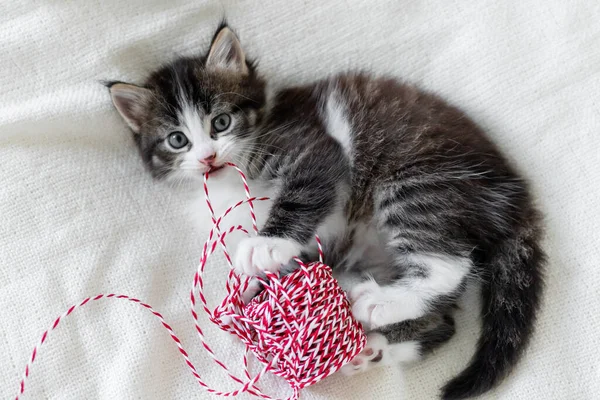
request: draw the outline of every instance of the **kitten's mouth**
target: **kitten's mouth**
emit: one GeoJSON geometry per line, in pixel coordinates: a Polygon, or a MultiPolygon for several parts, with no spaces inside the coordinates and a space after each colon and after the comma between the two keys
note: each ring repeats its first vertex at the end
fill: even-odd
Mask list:
{"type": "Polygon", "coordinates": [[[209,174],[213,174],[220,170],[224,168],[225,165],[221,165],[219,166],[212,166],[210,170],[209,169],[209,174]]]}

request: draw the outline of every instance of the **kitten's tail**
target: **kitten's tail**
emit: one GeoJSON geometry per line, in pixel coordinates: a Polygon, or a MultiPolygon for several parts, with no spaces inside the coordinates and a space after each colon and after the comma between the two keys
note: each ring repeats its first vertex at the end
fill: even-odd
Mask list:
{"type": "Polygon", "coordinates": [[[443,387],[441,396],[445,400],[457,400],[479,395],[489,390],[502,380],[517,362],[525,349],[531,336],[543,289],[543,267],[545,256],[538,243],[540,232],[536,229],[530,230],[498,246],[496,253],[491,258],[490,266],[491,275],[483,282],[482,293],[483,301],[482,312],[483,326],[476,352],[467,368],[443,387]]]}

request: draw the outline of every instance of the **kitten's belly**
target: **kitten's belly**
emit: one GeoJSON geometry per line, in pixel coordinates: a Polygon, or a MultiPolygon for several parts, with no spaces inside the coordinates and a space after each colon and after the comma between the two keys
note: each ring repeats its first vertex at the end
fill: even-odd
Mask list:
{"type": "MultiPolygon", "coordinates": [[[[334,275],[344,290],[349,291],[352,286],[370,276],[378,281],[387,279],[392,269],[391,256],[387,248],[385,238],[379,231],[374,221],[348,223],[344,212],[333,213],[318,229],[317,232],[324,246],[325,260],[333,269],[334,275]]],[[[316,245],[310,248],[316,251],[316,245]]]]}
{"type": "Polygon", "coordinates": [[[340,269],[349,270],[363,270],[371,266],[386,264],[389,258],[389,255],[385,245],[385,239],[378,230],[374,222],[370,221],[366,223],[362,222],[352,224],[349,228],[351,244],[346,253],[341,260],[339,265],[340,269]]]}

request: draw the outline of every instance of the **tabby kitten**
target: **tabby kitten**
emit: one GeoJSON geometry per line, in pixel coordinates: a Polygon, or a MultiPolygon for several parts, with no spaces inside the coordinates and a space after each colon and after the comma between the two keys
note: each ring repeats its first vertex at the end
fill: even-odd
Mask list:
{"type": "Polygon", "coordinates": [[[217,30],[207,56],[181,58],[153,73],[142,86],[116,82],[109,85],[114,105],[133,132],[144,163],[155,178],[168,180],[200,182],[204,172],[230,161],[242,167],[250,178],[272,183],[277,190],[273,205],[259,236],[241,241],[234,260],[239,272],[250,275],[279,270],[295,255],[314,256],[314,236],[317,232],[323,240],[328,263],[349,295],[354,315],[369,332],[367,348],[342,370],[348,374],[365,371],[375,366],[415,360],[448,340],[455,333],[452,311],[470,277],[483,283],[483,331],[475,354],[466,369],[442,388],[443,399],[467,398],[488,391],[510,371],[529,342],[542,293],[544,256],[539,244],[541,228],[526,185],[477,126],[460,111],[435,96],[388,78],[375,78],[362,73],[342,74],[304,86],[269,89],[245,55],[236,36],[225,24],[217,30]]]}

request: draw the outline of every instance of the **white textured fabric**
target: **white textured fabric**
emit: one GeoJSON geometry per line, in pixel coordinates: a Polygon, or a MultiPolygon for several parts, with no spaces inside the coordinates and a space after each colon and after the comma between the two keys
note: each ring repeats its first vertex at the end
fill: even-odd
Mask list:
{"type": "MultiPolygon", "coordinates": [[[[546,247],[549,257],[546,300],[531,348],[513,375],[486,399],[597,399],[600,392],[599,350],[600,310],[599,292],[600,126],[600,3],[592,1],[428,1],[414,0],[209,2],[197,1],[79,1],[26,0],[1,3],[0,10],[0,154],[2,177],[0,196],[0,355],[0,393],[3,399],[15,394],[24,366],[42,331],[67,307],[86,296],[102,292],[122,292],[144,299],[161,311],[181,337],[203,376],[216,388],[234,388],[198,346],[188,309],[188,293],[200,248],[209,227],[204,201],[153,183],[143,169],[127,129],[113,109],[106,89],[97,82],[103,79],[140,80],[153,68],[177,55],[203,52],[220,18],[225,14],[238,32],[249,55],[260,57],[260,70],[278,82],[302,82],[349,68],[361,68],[405,78],[444,96],[467,111],[485,129],[531,181],[535,195],[547,217],[546,247]],[[190,204],[202,215],[197,226],[187,213],[190,204]]],[[[195,384],[172,342],[150,314],[133,305],[112,301],[87,306],[68,318],[41,349],[27,385],[25,399],[181,399],[210,397],[195,384]]],[[[477,338],[475,311],[468,301],[459,318],[459,334],[432,358],[402,373],[395,367],[354,378],[333,377],[304,392],[304,399],[432,399],[441,385],[466,365],[477,338]]],[[[242,353],[235,340],[209,328],[209,336],[219,356],[237,364],[242,353]]],[[[214,261],[208,289],[212,305],[222,296],[223,263],[214,261]]],[[[216,204],[241,195],[234,179],[215,190],[216,204]]],[[[284,386],[267,383],[267,392],[285,395],[284,386]]]]}

